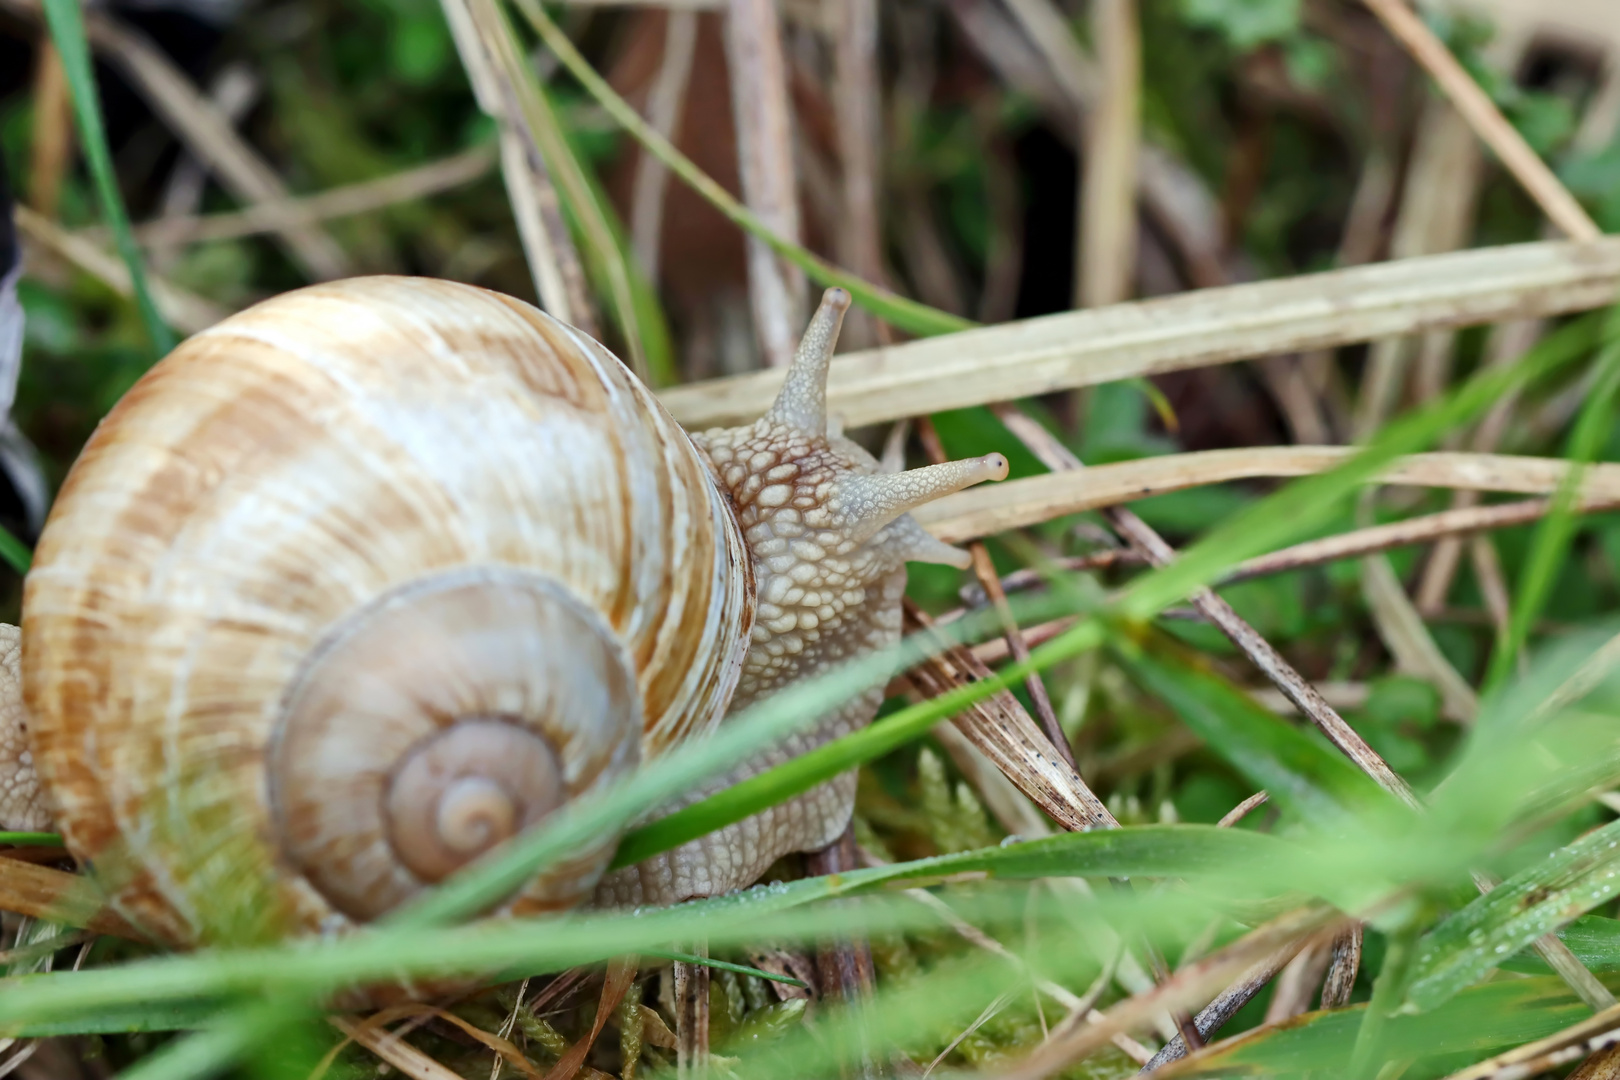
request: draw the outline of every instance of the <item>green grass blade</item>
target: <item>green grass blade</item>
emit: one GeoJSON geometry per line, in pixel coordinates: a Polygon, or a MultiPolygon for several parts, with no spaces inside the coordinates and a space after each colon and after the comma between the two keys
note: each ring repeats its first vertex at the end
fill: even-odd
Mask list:
{"type": "Polygon", "coordinates": [[[613,866],[631,865],[755,814],[761,809],[802,793],[847,770],[874,759],[923,735],[933,724],[1019,681],[1030,673],[1088,651],[1103,642],[1101,624],[1088,619],[1036,649],[1027,662],[1009,666],[992,679],[964,686],[954,692],[910,706],[861,730],[827,744],[627,834],[621,842],[613,866]]]}
{"type": "MultiPolygon", "coordinates": [[[[486,978],[495,973],[539,974],[661,949],[702,936],[716,949],[742,948],[766,940],[807,941],[830,936],[908,932],[937,926],[938,914],[909,898],[875,893],[875,878],[866,878],[857,886],[841,881],[849,875],[831,875],[799,890],[760,888],[703,902],[643,912],[572,915],[546,919],[491,921],[449,928],[359,933],[329,941],[314,940],[257,949],[222,949],[159,957],[91,971],[50,973],[26,977],[27,993],[0,994],[0,1033],[38,1021],[64,1021],[106,1008],[251,994],[262,999],[235,1007],[230,1015],[242,1018],[264,1005],[312,1002],[340,987],[392,981],[405,976],[486,978]],[[859,891],[873,892],[848,905],[813,904],[814,899],[852,896],[859,891]]],[[[1100,889],[1094,897],[1065,900],[1067,914],[1104,921],[1124,932],[1141,932],[1157,920],[1206,921],[1216,909],[1210,897],[1184,893],[1134,897],[1100,889]]],[[[1029,908],[1026,890],[983,889],[954,898],[961,917],[993,924],[1020,924],[1029,908]]],[[[1123,869],[1167,866],[1164,858],[1131,858],[1128,850],[1076,846],[1076,858],[1051,863],[1073,874],[1111,874],[1123,869]]],[[[970,868],[992,864],[997,848],[956,865],[970,868]]]]}
{"type": "Polygon", "coordinates": [[[538,0],[514,0],[519,9],[556,57],[612,117],[635,137],[637,141],[732,222],[758,238],[821,285],[844,287],[863,308],[908,333],[925,336],[956,332],[975,326],[973,322],[903,297],[834,266],[799,245],[781,237],[652,128],[601,78],[544,11],[538,0]]]}
{"type": "Polygon", "coordinates": [[[1247,557],[1279,548],[1326,526],[1346,495],[1372,479],[1396,457],[1423,449],[1447,431],[1478,416],[1503,395],[1531,383],[1580,358],[1620,327],[1606,322],[1607,312],[1590,312],[1545,338],[1513,365],[1484,369],[1451,393],[1389,423],[1361,453],[1331,471],[1297,481],[1230,516],[1164,570],[1136,580],[1120,603],[1121,615],[1143,621],[1191,593],[1196,587],[1214,582],[1222,572],[1247,557]]]}
{"type": "Polygon", "coordinates": [[[648,949],[646,955],[752,976],[801,988],[808,988],[808,984],[798,979],[749,966],[692,954],[666,950],[648,949]]]}
{"type": "MultiPolygon", "coordinates": [[[[1558,930],[1557,935],[1584,966],[1595,973],[1620,972],[1620,920],[1601,916],[1584,915],[1558,930]]],[[[1503,961],[1499,966],[1505,970],[1526,974],[1543,975],[1552,973],[1549,964],[1533,949],[1526,949],[1503,961]]]]}
{"type": "Polygon", "coordinates": [[[304,1003],[283,997],[276,997],[246,1005],[205,1030],[167,1043],[119,1074],[119,1080],[202,1080],[225,1073],[237,1060],[287,1027],[313,1015],[313,1010],[304,1003]]]}
{"type": "MultiPolygon", "coordinates": [[[[1595,364],[1595,383],[1581,408],[1565,454],[1571,466],[1555,494],[1550,511],[1537,526],[1521,576],[1510,619],[1496,641],[1484,685],[1487,694],[1508,680],[1528,639],[1531,628],[1543,608],[1560,573],[1579,524],[1575,508],[1585,466],[1591,463],[1607,440],[1613,425],[1615,397],[1620,387],[1620,339],[1602,348],[1595,364]]],[[[1620,308],[1611,313],[1611,334],[1620,334],[1620,308]]]]}
{"type": "Polygon", "coordinates": [[[1416,1010],[1432,1010],[1491,971],[1497,964],[1573,918],[1620,894],[1620,822],[1612,823],[1557,851],[1445,919],[1421,939],[1406,1000],[1416,1010]]]}
{"type": "Polygon", "coordinates": [[[138,308],[156,353],[161,357],[173,349],[177,339],[158,311],[149,290],[141,254],[137,246],[117,183],[105,134],[81,10],[78,0],[44,0],[44,12],[69,84],[81,139],[107,223],[113,232],[116,246],[128,269],[138,308]]]}
{"type": "Polygon", "coordinates": [[[19,539],[7,529],[0,527],[0,557],[19,574],[26,575],[30,568],[32,555],[30,549],[19,539]]]}
{"type": "MultiPolygon", "coordinates": [[[[1535,978],[1493,983],[1471,988],[1430,1014],[1420,1016],[1400,1015],[1391,1020],[1384,1032],[1386,1053],[1398,1058],[1464,1057],[1471,1060],[1553,1034],[1590,1015],[1590,1010],[1573,997],[1559,979],[1535,978]]],[[[1197,1068],[1178,1074],[1195,1076],[1298,1077],[1314,1069],[1329,1077],[1339,1075],[1349,1057],[1366,1008],[1364,1004],[1304,1016],[1237,1037],[1201,1058],[1197,1068]]],[[[1444,1075],[1449,1069],[1423,1070],[1423,1075],[1444,1075]]]]}
{"type": "Polygon", "coordinates": [[[14,832],[0,831],[0,845],[17,846],[63,846],[63,841],[60,834],[49,832],[40,832],[18,831],[14,832]]]}
{"type": "Polygon", "coordinates": [[[1280,805],[1308,822],[1322,823],[1340,820],[1373,808],[1394,809],[1395,802],[1351,762],[1325,742],[1261,708],[1252,699],[1213,673],[1195,670],[1166,658],[1148,655],[1126,640],[1112,641],[1114,655],[1134,681],[1166,703],[1205,743],[1280,805]]]}

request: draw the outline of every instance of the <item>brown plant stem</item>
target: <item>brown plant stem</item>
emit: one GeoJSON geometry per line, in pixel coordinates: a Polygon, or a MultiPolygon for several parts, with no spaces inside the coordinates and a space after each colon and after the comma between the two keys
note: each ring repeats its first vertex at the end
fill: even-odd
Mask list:
{"type": "MultiPolygon", "coordinates": [[[[787,73],[776,6],[768,0],[728,0],[725,31],[743,195],[746,205],[777,234],[796,243],[801,241],[798,196],[793,161],[787,73]]],[[[790,361],[803,320],[804,272],[779,260],[764,242],[751,235],[746,240],[752,310],[767,367],[784,369],[790,361]]]]}

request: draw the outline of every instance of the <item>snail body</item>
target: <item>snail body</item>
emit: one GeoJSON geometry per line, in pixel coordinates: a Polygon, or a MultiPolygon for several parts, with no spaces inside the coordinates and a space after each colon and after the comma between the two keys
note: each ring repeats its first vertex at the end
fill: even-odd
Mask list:
{"type": "MultiPolygon", "coordinates": [[[[481,289],[434,280],[378,277],[314,286],[266,301],[188,340],[141,379],[98,428],[66,481],[45,527],[25,587],[21,641],[22,713],[43,809],[130,922],[173,945],[339,932],[386,914],[567,803],[607,784],[781,686],[898,636],[904,561],[919,558],[961,560],[903,515],[908,506],[1005,471],[999,456],[897,475],[880,474],[868,454],[826,431],[823,380],[847,297],[828,293],[775,408],[753,426],[688,436],[603,346],[525,304],[481,289]]],[[[523,915],[596,902],[667,902],[745,886],[779,855],[828,843],[848,823],[853,781],[841,779],[663,857],[604,876],[617,836],[605,836],[522,886],[498,911],[523,915]]],[[[869,720],[878,702],[868,695],[743,770],[754,771],[869,720]]],[[[0,796],[31,779],[16,768],[0,775],[0,796]]]]}

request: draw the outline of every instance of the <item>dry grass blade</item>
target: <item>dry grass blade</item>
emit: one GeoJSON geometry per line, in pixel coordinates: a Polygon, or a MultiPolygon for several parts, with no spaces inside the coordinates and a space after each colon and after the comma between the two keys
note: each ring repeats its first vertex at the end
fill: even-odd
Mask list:
{"type": "MultiPolygon", "coordinates": [[[[1244,580],[1322,563],[1425,542],[1440,537],[1454,537],[1482,531],[1524,524],[1540,519],[1550,510],[1551,502],[1545,498],[1519,502],[1452,509],[1388,524],[1367,527],[1339,535],[1302,543],[1245,561],[1227,577],[1228,581],[1244,580]]],[[[1620,506],[1620,500],[1592,498],[1580,508],[1586,512],[1596,512],[1620,506]]]]}
{"type": "Polygon", "coordinates": [[[378,1058],[413,1080],[460,1080],[460,1076],[436,1060],[403,1040],[401,1036],[386,1031],[373,1017],[361,1022],[347,1017],[330,1017],[330,1022],[350,1040],[364,1047],[378,1058]]]}
{"type": "Polygon", "coordinates": [[[1270,955],[1298,943],[1302,946],[1337,929],[1341,917],[1324,908],[1306,908],[1280,916],[1227,946],[1183,968],[1166,981],[1113,1006],[1087,1026],[1061,1038],[1052,1038],[1003,1075],[1001,1080],[1043,1080],[1102,1047],[1113,1034],[1143,1026],[1164,1010],[1189,1007],[1217,988],[1239,978],[1270,955]]]}
{"type": "MultiPolygon", "coordinates": [[[[649,125],[663,138],[673,141],[686,103],[686,90],[696,49],[698,28],[697,15],[692,11],[670,10],[666,16],[663,57],[647,103],[649,125]]],[[[638,160],[632,197],[631,224],[632,247],[644,273],[650,281],[658,281],[664,200],[669,178],[669,168],[654,155],[643,151],[638,160]]]]}
{"type": "MultiPolygon", "coordinates": [[[[833,361],[829,378],[828,408],[844,415],[850,427],[1053,391],[1285,352],[1347,344],[1445,326],[1459,326],[1583,310],[1609,304],[1620,289],[1620,237],[1583,244],[1547,242],[1497,247],[1206,290],[1105,308],[1039,318],[851,354],[833,361]]],[[[770,370],[666,390],[660,397],[678,421],[692,429],[751,422],[765,411],[781,386],[782,373],[770,370]]]]}
{"type": "MultiPolygon", "coordinates": [[[[682,1079],[704,1075],[708,1067],[709,1043],[710,968],[705,965],[675,960],[672,966],[675,1006],[678,1077],[682,1079]]],[[[694,955],[707,956],[707,944],[699,944],[693,950],[694,955]]]]}
{"type": "MultiPolygon", "coordinates": [[[[866,280],[880,283],[885,277],[881,244],[884,234],[879,214],[882,89],[879,72],[879,21],[877,0],[839,0],[832,100],[836,115],[843,194],[838,216],[838,251],[841,262],[866,280]]],[[[869,315],[858,309],[850,311],[842,334],[846,348],[868,346],[880,339],[869,315]]]]}
{"type": "Polygon", "coordinates": [[[1580,240],[1593,240],[1603,234],[1579,204],[1444,45],[1403,0],[1363,0],[1423,66],[1462,115],[1552,221],[1569,237],[1580,240]]]}
{"type": "Polygon", "coordinates": [[[0,910],[80,927],[99,933],[139,941],[145,938],[120,916],[107,907],[104,897],[86,877],[0,856],[0,910]]]}
{"type": "Polygon", "coordinates": [[[554,317],[599,337],[580,258],[566,227],[557,192],[525,111],[522,90],[527,72],[499,10],[488,0],[442,0],[443,9],[480,109],[499,124],[502,169],[519,234],[542,307],[554,317]]]}
{"type": "MultiPolygon", "coordinates": [[[[1190,487],[1247,479],[1300,477],[1326,471],[1348,460],[1357,451],[1342,447],[1259,447],[1164,456],[1020,479],[949,496],[915,510],[913,516],[933,534],[949,542],[960,542],[1081,512],[1190,487]]],[[[1436,452],[1411,455],[1397,460],[1376,479],[1375,483],[1543,495],[1555,491],[1569,466],[1563,460],[1505,455],[1436,452]]],[[[1620,465],[1598,464],[1584,469],[1581,506],[1588,508],[1620,499],[1620,465]]]]}
{"type": "Polygon", "coordinates": [[[1283,970],[1278,977],[1276,987],[1264,1017],[1263,1025],[1275,1024],[1292,1018],[1308,1011],[1326,972],[1332,953],[1331,943],[1320,942],[1308,949],[1302,950],[1283,970]]]}
{"type": "Polygon", "coordinates": [[[937,725],[930,733],[940,744],[998,822],[1011,836],[1034,837],[1050,835],[1052,831],[1049,820],[1043,816],[1030,799],[953,724],[948,722],[937,725]]]}
{"type": "MultiPolygon", "coordinates": [[[[234,195],[248,203],[287,199],[287,189],[279,176],[240,135],[212,102],[162,53],[142,36],[106,16],[90,12],[84,17],[90,42],[118,65],[197,158],[207,164],[234,195]]],[[[350,262],[340,246],[328,235],[308,223],[291,225],[279,233],[289,255],[315,280],[343,277],[350,272],[350,262]]],[[[30,0],[4,0],[0,5],[16,13],[38,18],[39,8],[30,0]]]]}
{"type": "Polygon", "coordinates": [[[1096,50],[1099,59],[1098,100],[1089,118],[1083,178],[1079,195],[1075,280],[1075,307],[1099,307],[1124,301],[1130,295],[1136,259],[1137,215],[1135,211],[1138,155],[1140,141],[1141,43],[1135,0],[1094,0],[1090,8],[1096,50]]]}
{"type": "MultiPolygon", "coordinates": [[[[119,258],[87,239],[67,231],[25,207],[17,206],[16,222],[22,235],[28,240],[103,282],[120,296],[131,297],[134,293],[127,267],[119,258]]],[[[228,309],[149,273],[148,284],[154,302],[165,320],[189,334],[208,328],[229,315],[228,309]]]]}
{"type": "MultiPolygon", "coordinates": [[[[381,178],[338,187],[306,197],[260,202],[244,210],[217,214],[165,217],[135,226],[136,238],[149,245],[174,245],[234,239],[305,224],[362,214],[460,187],[484,176],[496,162],[496,152],[490,147],[478,147],[447,158],[381,178]]],[[[102,229],[84,230],[87,237],[100,237],[102,229]]]]}
{"type": "MultiPolygon", "coordinates": [[[[953,722],[1014,784],[1064,828],[1074,831],[1097,827],[1117,828],[1119,823],[1072,768],[1055,757],[1050,742],[1010,693],[1003,691],[959,713],[953,722]]],[[[967,649],[941,643],[939,652],[912,670],[908,677],[926,696],[935,697],[972,681],[980,681],[991,674],[967,649]]],[[[906,630],[926,630],[932,625],[928,617],[908,601],[906,609],[906,630]]]]}
{"type": "MultiPolygon", "coordinates": [[[[800,242],[799,202],[792,153],[791,121],[787,96],[787,78],[778,14],[771,0],[729,0],[725,33],[743,193],[746,205],[776,234],[796,244],[800,242]]],[[[767,366],[784,369],[791,360],[803,318],[805,283],[803,272],[781,261],[761,239],[751,235],[746,239],[752,311],[767,366]]]]}
{"type": "Polygon", "coordinates": [[[361,1020],[350,1017],[328,1017],[329,1021],[352,1041],[363,1046],[381,1059],[410,1076],[436,1080],[446,1075],[457,1075],[435,1060],[404,1042],[404,1036],[429,1020],[437,1020],[454,1026],[473,1039],[494,1051],[498,1058],[533,1080],[541,1080],[543,1073],[515,1045],[502,1035],[493,1034],[446,1010],[424,1003],[408,1003],[383,1010],[361,1020]],[[399,1030],[390,1033],[385,1027],[401,1020],[410,1021],[399,1030]]]}
{"type": "Polygon", "coordinates": [[[1019,986],[1006,990],[984,1008],[976,1019],[958,1034],[933,1060],[923,1071],[924,1078],[932,1074],[936,1067],[965,1039],[1004,1009],[1020,991],[1019,986]]]}
{"type": "MultiPolygon", "coordinates": [[[[610,961],[607,974],[592,1026],[586,1036],[576,1041],[561,1058],[545,1075],[544,1080],[569,1080],[580,1072],[586,1057],[608,1021],[614,1014],[633,982],[637,971],[637,957],[626,957],[610,961]]],[[[703,1036],[705,1051],[707,1042],[707,1012],[705,1007],[703,1036]]],[[[700,967],[705,974],[704,985],[706,989],[708,967],[700,967]]]]}
{"type": "MultiPolygon", "coordinates": [[[[904,889],[904,895],[930,908],[964,941],[1004,959],[1014,967],[1028,974],[1034,987],[1066,1008],[1066,1018],[1050,1032],[1049,1039],[1064,1031],[1070,1031],[1103,1015],[1094,1007],[1113,980],[1122,952],[1116,951],[1112,959],[1085,994],[1077,996],[1066,987],[1031,971],[1023,959],[987,933],[963,919],[941,899],[926,889],[904,889]]],[[[1146,1064],[1153,1052],[1122,1031],[1112,1038],[1113,1043],[1139,1064],[1146,1064]]],[[[859,849],[864,866],[880,866],[888,864],[863,849],[859,849]]]]}
{"type": "Polygon", "coordinates": [[[1360,570],[1363,593],[1379,635],[1395,661],[1396,670],[1431,683],[1439,691],[1445,712],[1471,724],[1478,711],[1478,695],[1440,650],[1423,619],[1406,595],[1404,588],[1387,559],[1380,554],[1363,561],[1360,570]]]}
{"type": "MultiPolygon", "coordinates": [[[[1307,942],[1304,938],[1289,943],[1253,966],[1201,1010],[1194,1019],[1196,1029],[1204,1040],[1210,1038],[1298,955],[1307,942]]],[[[1165,1045],[1144,1068],[1142,1072],[1151,1072],[1173,1061],[1186,1057],[1188,1053],[1186,1044],[1179,1036],[1165,1045]]]]}
{"type": "Polygon", "coordinates": [[[38,46],[32,97],[33,115],[28,191],[33,208],[47,219],[55,219],[64,180],[71,162],[73,143],[73,121],[70,89],[60,53],[48,38],[42,38],[38,46]]]}
{"type": "MultiPolygon", "coordinates": [[[[1003,628],[1004,638],[1013,657],[1021,662],[1029,659],[1030,651],[1000,585],[1000,581],[985,545],[975,540],[969,547],[974,571],[1003,628]]],[[[1038,672],[1031,672],[1024,682],[1041,727],[1058,756],[1072,769],[1078,770],[1072,750],[1058,721],[1043,679],[1038,672]]],[[[920,417],[917,421],[919,436],[931,460],[936,464],[944,462],[948,457],[930,417],[920,417]]]]}

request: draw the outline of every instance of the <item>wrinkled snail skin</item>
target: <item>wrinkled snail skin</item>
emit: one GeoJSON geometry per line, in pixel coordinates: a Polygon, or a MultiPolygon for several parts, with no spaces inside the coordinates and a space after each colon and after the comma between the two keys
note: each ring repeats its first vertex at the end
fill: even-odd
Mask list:
{"type": "MultiPolygon", "coordinates": [[[[966,567],[968,555],[930,536],[904,511],[982,480],[1004,478],[1008,464],[999,454],[893,474],[881,474],[877,461],[856,443],[828,433],[825,393],[827,369],[849,296],[830,289],[803,340],[779,399],[765,417],[745,428],[712,430],[694,436],[731,499],[753,559],[757,590],[756,624],[731,711],[738,711],[801,679],[823,674],[856,657],[893,646],[899,641],[906,561],[934,562],[966,567]]],[[[852,772],[674,850],[608,875],[597,889],[598,904],[664,903],[723,893],[752,883],[782,854],[822,848],[841,835],[853,812],[856,777],[852,772]]],[[[697,789],[670,808],[677,809],[869,724],[881,703],[881,691],[873,688],[852,698],[810,730],[793,735],[729,774],[697,789]]]]}
{"type": "MultiPolygon", "coordinates": [[[[0,827],[56,826],[128,920],[175,946],[345,931],[394,909],[525,828],[790,683],[897,640],[906,560],[964,563],[966,555],[931,538],[904,513],[921,502],[1006,472],[1000,455],[886,476],[859,446],[827,433],[824,381],[848,295],[828,291],[772,411],[752,426],[688,436],[615,358],[594,341],[520,302],[466,285],[382,276],[309,287],[260,304],[187,341],[139,381],[98,428],[61,490],[24,586],[20,709],[5,685],[7,640],[0,634],[0,827]]],[[[853,774],[646,863],[603,876],[618,837],[609,834],[533,879],[495,910],[521,915],[593,903],[666,903],[746,886],[781,854],[823,846],[845,828],[853,806],[853,774]]],[[[870,692],[687,801],[868,723],[880,702],[870,692]]]]}
{"type": "Polygon", "coordinates": [[[0,624],[0,828],[19,831],[41,831],[51,828],[51,816],[32,765],[32,755],[27,736],[28,727],[20,689],[20,632],[17,627],[0,624]]]}

